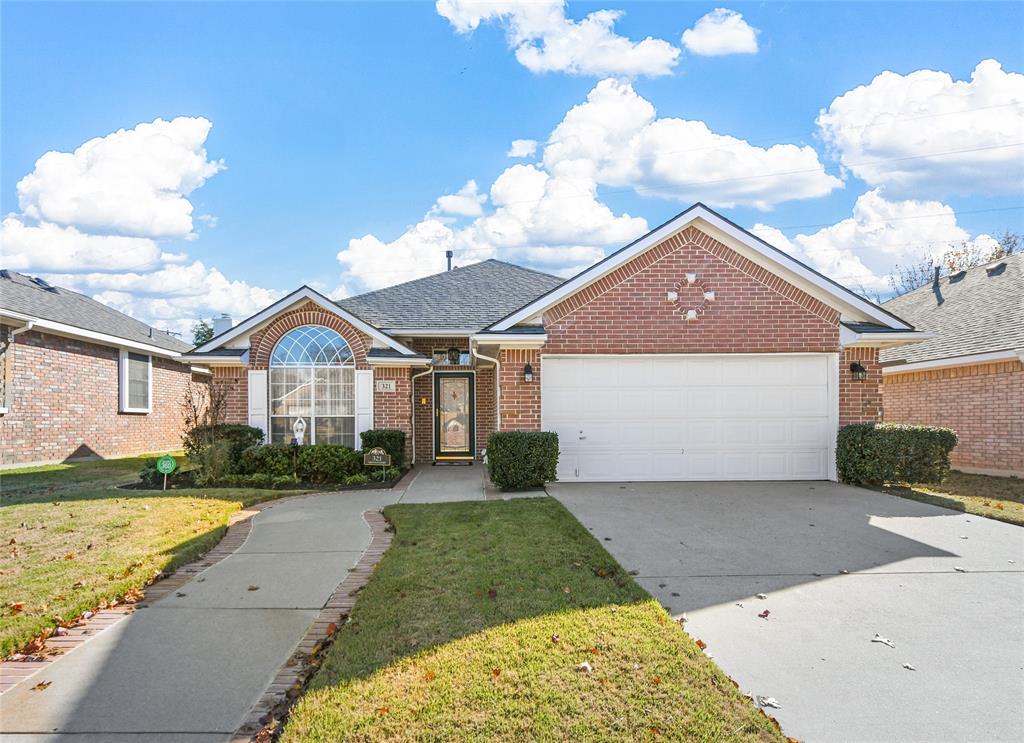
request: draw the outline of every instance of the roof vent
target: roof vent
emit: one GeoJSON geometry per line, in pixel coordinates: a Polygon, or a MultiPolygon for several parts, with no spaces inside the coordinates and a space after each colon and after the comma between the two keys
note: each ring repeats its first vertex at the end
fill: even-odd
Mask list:
{"type": "Polygon", "coordinates": [[[11,279],[11,272],[7,269],[0,269],[0,278],[7,279],[11,279]]]}
{"type": "Polygon", "coordinates": [[[1001,275],[1005,270],[1007,265],[1005,261],[993,265],[985,267],[987,275],[990,277],[1001,275]]]}
{"type": "Polygon", "coordinates": [[[967,270],[962,270],[952,275],[948,278],[949,283],[957,283],[964,279],[967,273],[967,270]]]}

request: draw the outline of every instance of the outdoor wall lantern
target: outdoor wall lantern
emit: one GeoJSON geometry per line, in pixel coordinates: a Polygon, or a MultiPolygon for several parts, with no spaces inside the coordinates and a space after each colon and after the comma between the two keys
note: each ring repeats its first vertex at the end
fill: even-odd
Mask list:
{"type": "Polygon", "coordinates": [[[447,358],[450,365],[458,365],[460,361],[461,355],[460,350],[456,347],[452,347],[447,350],[447,358]]]}
{"type": "Polygon", "coordinates": [[[853,379],[857,381],[865,381],[868,374],[866,368],[858,362],[853,362],[850,366],[850,371],[853,379]]]}
{"type": "Polygon", "coordinates": [[[527,363],[524,367],[523,372],[523,378],[524,382],[528,383],[532,382],[533,378],[533,370],[531,364],[527,363]]]}

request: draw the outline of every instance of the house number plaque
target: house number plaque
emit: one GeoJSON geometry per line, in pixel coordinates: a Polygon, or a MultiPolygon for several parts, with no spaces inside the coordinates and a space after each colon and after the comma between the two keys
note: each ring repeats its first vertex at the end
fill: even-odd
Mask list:
{"type": "Polygon", "coordinates": [[[386,393],[393,393],[397,391],[397,384],[396,380],[385,380],[377,380],[375,383],[375,388],[377,392],[386,393]]]}

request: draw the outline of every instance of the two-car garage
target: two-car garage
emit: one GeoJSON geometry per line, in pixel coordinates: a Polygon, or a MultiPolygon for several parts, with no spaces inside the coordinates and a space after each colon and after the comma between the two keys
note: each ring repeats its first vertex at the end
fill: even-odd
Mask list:
{"type": "Polygon", "coordinates": [[[838,354],[559,355],[543,356],[541,367],[542,429],[558,432],[560,444],[559,480],[567,481],[762,480],[811,480],[835,477],[831,471],[838,412],[838,354]]]}

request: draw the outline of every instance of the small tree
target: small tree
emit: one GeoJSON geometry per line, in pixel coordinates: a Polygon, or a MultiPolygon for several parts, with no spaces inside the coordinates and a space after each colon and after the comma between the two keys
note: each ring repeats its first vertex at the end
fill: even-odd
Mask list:
{"type": "Polygon", "coordinates": [[[208,383],[192,381],[187,384],[183,404],[185,431],[185,439],[188,444],[186,452],[197,473],[197,480],[200,484],[214,482],[227,474],[228,463],[228,442],[220,440],[219,425],[225,422],[228,392],[226,385],[212,381],[208,383]]]}
{"type": "Polygon", "coordinates": [[[214,330],[212,325],[204,320],[199,320],[192,326],[193,340],[193,345],[198,346],[207,342],[214,337],[214,330]]]}
{"type": "Polygon", "coordinates": [[[1024,236],[1004,229],[1003,235],[995,239],[996,245],[988,248],[980,246],[977,242],[962,241],[958,244],[950,244],[947,250],[934,262],[932,258],[925,256],[915,263],[907,265],[897,265],[895,271],[887,278],[895,294],[900,295],[931,283],[934,279],[937,266],[941,275],[950,275],[1006,257],[1020,250],[1024,236]]]}

